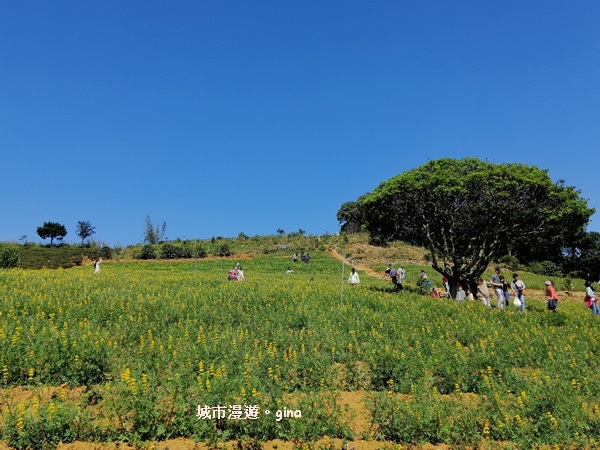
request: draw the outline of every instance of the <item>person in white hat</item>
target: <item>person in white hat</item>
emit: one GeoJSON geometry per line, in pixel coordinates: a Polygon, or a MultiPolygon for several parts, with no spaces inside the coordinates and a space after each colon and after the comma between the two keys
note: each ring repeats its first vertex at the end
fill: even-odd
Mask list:
{"type": "Polygon", "coordinates": [[[556,310],[558,306],[558,297],[555,289],[551,281],[547,281],[545,282],[546,290],[546,294],[548,297],[548,305],[547,303],[548,310],[552,311],[556,313],[556,310]]]}

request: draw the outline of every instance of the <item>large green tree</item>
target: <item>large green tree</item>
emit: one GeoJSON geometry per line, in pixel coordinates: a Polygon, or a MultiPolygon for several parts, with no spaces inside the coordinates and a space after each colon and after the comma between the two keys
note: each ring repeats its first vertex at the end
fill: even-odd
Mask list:
{"type": "Polygon", "coordinates": [[[545,170],[522,164],[495,164],[473,158],[459,159],[442,159],[429,162],[418,168],[403,173],[381,184],[362,202],[365,212],[366,227],[374,241],[381,244],[392,240],[403,239],[425,246],[431,252],[433,269],[447,277],[454,294],[460,279],[472,280],[483,273],[493,259],[503,255],[516,242],[538,241],[553,237],[552,245],[557,245],[556,236],[566,239],[569,234],[576,234],[584,229],[594,211],[573,187],[552,181],[545,170]]]}
{"type": "Polygon", "coordinates": [[[64,225],[56,222],[44,222],[43,226],[37,227],[37,234],[43,239],[51,238],[50,245],[52,245],[55,238],[61,240],[67,235],[67,231],[64,225]]]}
{"type": "Polygon", "coordinates": [[[368,193],[361,196],[355,201],[349,201],[341,205],[341,206],[337,213],[337,219],[341,227],[340,231],[348,234],[357,233],[364,230],[365,216],[365,210],[362,201],[370,195],[368,193]]]}

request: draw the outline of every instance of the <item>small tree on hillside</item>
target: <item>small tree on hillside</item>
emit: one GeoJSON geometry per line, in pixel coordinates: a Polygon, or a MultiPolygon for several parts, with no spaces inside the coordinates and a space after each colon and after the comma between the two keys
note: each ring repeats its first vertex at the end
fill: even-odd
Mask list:
{"type": "Polygon", "coordinates": [[[90,237],[94,234],[95,234],[95,227],[91,225],[91,222],[87,221],[78,221],[76,228],[77,232],[77,235],[82,239],[81,243],[83,246],[85,239],[86,239],[90,237]]]}
{"type": "Polygon", "coordinates": [[[143,240],[144,243],[153,244],[159,243],[163,240],[166,228],[166,222],[163,222],[162,224],[154,226],[149,215],[147,215],[145,219],[145,224],[143,240]]]}
{"type": "Polygon", "coordinates": [[[43,239],[51,238],[50,246],[55,238],[61,240],[67,235],[67,231],[64,225],[54,222],[44,222],[44,224],[37,228],[37,234],[43,239]]]}

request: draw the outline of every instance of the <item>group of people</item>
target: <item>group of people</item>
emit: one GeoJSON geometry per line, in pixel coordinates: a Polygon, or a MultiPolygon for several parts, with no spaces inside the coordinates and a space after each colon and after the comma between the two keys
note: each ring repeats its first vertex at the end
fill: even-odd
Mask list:
{"type": "MultiPolygon", "coordinates": [[[[522,311],[526,310],[525,296],[524,293],[526,286],[524,282],[520,279],[518,274],[513,274],[513,280],[510,284],[501,273],[501,269],[497,267],[491,277],[490,284],[491,288],[497,299],[496,308],[502,310],[509,306],[510,292],[512,291],[514,298],[513,303],[515,307],[522,311]]],[[[492,308],[492,297],[488,283],[485,282],[482,277],[477,277],[477,290],[476,295],[478,299],[487,306],[492,308]]],[[[558,305],[558,298],[550,280],[545,283],[548,292],[550,292],[552,302],[548,302],[548,309],[555,311],[558,305]]],[[[468,294],[461,293],[460,297],[468,296],[468,294]]],[[[457,300],[460,300],[457,292],[457,300]]]]}
{"type": "MultiPolygon", "coordinates": [[[[501,268],[496,267],[488,284],[482,277],[477,277],[477,287],[475,295],[470,291],[467,283],[459,283],[455,297],[457,301],[473,300],[478,299],[490,308],[495,307],[501,311],[509,306],[511,293],[513,297],[513,304],[519,311],[526,311],[526,300],[525,295],[526,285],[517,273],[512,274],[512,282],[508,281],[502,273],[501,268]],[[496,299],[496,305],[492,305],[493,295],[496,299]]],[[[432,287],[426,272],[422,269],[419,276],[419,281],[432,296],[438,298],[451,298],[449,280],[444,276],[442,281],[444,286],[445,292],[435,286],[432,287]]],[[[389,263],[383,277],[391,279],[394,290],[402,290],[406,272],[402,265],[396,270],[389,263]]],[[[592,280],[588,279],[586,283],[586,295],[584,300],[594,315],[600,315],[600,307],[597,303],[597,299],[592,280]]],[[[548,280],[545,283],[545,292],[547,300],[547,310],[557,313],[559,297],[552,281],[548,280]]],[[[348,283],[354,285],[359,283],[358,274],[353,268],[348,283]]]]}
{"type": "MultiPolygon", "coordinates": [[[[309,253],[306,253],[302,252],[300,257],[302,262],[307,263],[309,263],[311,258],[309,253]]],[[[298,262],[298,256],[296,252],[295,252],[292,257],[293,258],[293,262],[296,263],[298,262]]]]}
{"type": "Polygon", "coordinates": [[[391,279],[392,285],[395,291],[399,291],[403,289],[403,285],[405,278],[406,272],[402,264],[398,269],[394,269],[391,264],[389,264],[385,271],[385,277],[391,279]]]}
{"type": "Polygon", "coordinates": [[[228,271],[228,280],[231,281],[244,281],[245,278],[242,266],[238,263],[236,263],[235,267],[232,269],[228,271]]]}

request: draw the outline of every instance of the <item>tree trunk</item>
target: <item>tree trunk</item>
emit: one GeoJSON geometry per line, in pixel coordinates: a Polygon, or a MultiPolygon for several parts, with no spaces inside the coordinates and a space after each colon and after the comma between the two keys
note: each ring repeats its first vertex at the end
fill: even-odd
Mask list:
{"type": "Polygon", "coordinates": [[[459,281],[459,277],[453,276],[446,276],[447,280],[448,278],[448,283],[450,287],[450,295],[453,300],[454,298],[455,300],[458,289],[459,281]]]}

